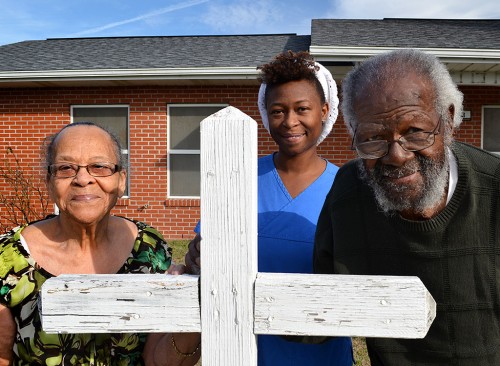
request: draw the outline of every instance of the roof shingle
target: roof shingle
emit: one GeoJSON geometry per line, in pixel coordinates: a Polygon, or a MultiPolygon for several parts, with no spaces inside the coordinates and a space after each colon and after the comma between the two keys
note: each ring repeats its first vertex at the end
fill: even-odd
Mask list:
{"type": "Polygon", "coordinates": [[[311,46],[333,47],[337,46],[350,47],[388,47],[411,48],[441,48],[464,49],[500,49],[500,20],[455,20],[433,19],[399,19],[387,18],[382,20],[316,19],[312,20],[312,31],[311,46]]]}
{"type": "Polygon", "coordinates": [[[256,67],[268,61],[278,53],[289,49],[294,51],[309,50],[310,36],[299,36],[293,34],[275,35],[206,36],[134,37],[51,39],[39,41],[25,41],[0,47],[0,71],[73,70],[116,69],[221,67],[256,67]]]}

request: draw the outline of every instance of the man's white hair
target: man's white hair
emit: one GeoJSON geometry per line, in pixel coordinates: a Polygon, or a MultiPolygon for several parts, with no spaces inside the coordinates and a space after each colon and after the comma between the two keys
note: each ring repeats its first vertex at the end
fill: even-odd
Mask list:
{"type": "Polygon", "coordinates": [[[404,79],[407,74],[411,72],[429,79],[434,88],[436,98],[435,107],[443,121],[449,121],[448,114],[450,106],[454,107],[453,127],[457,127],[462,123],[463,95],[457,88],[444,64],[435,56],[416,49],[402,49],[381,54],[370,58],[360,64],[348,73],[342,84],[342,103],[341,108],[345,123],[352,136],[358,123],[353,104],[357,97],[365,87],[384,84],[389,80],[404,79]]]}

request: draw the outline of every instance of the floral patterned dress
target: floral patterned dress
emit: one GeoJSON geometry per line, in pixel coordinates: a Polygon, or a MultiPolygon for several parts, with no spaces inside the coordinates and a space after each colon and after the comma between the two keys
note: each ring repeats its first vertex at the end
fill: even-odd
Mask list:
{"type": "MultiPolygon", "coordinates": [[[[42,329],[37,303],[39,290],[44,282],[54,276],[38,266],[21,243],[22,227],[0,237],[0,304],[10,308],[17,325],[17,331],[14,347],[13,365],[85,365],[120,366],[143,365],[142,354],[147,335],[134,333],[128,334],[47,334],[42,329]]],[[[138,234],[131,254],[117,273],[164,273],[171,264],[171,250],[159,232],[146,224],[134,221],[138,229],[138,234]]]]}

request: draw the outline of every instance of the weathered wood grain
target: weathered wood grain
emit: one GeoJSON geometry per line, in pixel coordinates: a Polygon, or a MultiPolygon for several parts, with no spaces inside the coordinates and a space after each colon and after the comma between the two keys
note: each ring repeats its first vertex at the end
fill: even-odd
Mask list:
{"type": "Polygon", "coordinates": [[[356,276],[266,273],[259,273],[255,285],[255,334],[350,336],[400,338],[424,338],[435,316],[436,304],[418,277],[356,276]]]}
{"type": "Polygon", "coordinates": [[[257,124],[252,119],[233,107],[228,107],[201,122],[201,222],[202,248],[201,254],[202,270],[201,282],[202,356],[204,366],[237,365],[257,365],[256,337],[253,333],[253,287],[257,272],[257,124]]]}
{"type": "Polygon", "coordinates": [[[168,332],[173,331],[196,332],[200,330],[200,311],[198,299],[198,276],[182,275],[184,276],[139,274],[122,274],[118,275],[63,275],[47,280],[42,287],[41,294],[42,321],[43,329],[49,333],[98,333],[121,332],[168,332]]]}

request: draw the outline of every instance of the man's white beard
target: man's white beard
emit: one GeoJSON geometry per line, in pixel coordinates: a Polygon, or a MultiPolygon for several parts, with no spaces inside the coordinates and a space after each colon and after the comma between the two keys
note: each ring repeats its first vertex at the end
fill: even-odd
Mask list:
{"type": "Polygon", "coordinates": [[[416,154],[414,159],[406,163],[403,167],[391,168],[378,162],[373,169],[367,170],[361,159],[357,162],[361,179],[367,183],[372,189],[376,200],[381,210],[386,213],[407,211],[409,210],[417,214],[421,214],[427,210],[436,207],[441,201],[447,190],[449,175],[449,160],[446,151],[442,151],[444,153],[435,160],[416,154]],[[385,174],[395,177],[401,177],[409,174],[418,170],[423,178],[423,185],[417,195],[412,199],[408,198],[407,191],[411,188],[407,186],[390,182],[380,177],[385,174]],[[387,187],[393,192],[398,194],[392,194],[387,191],[387,187]]]}

